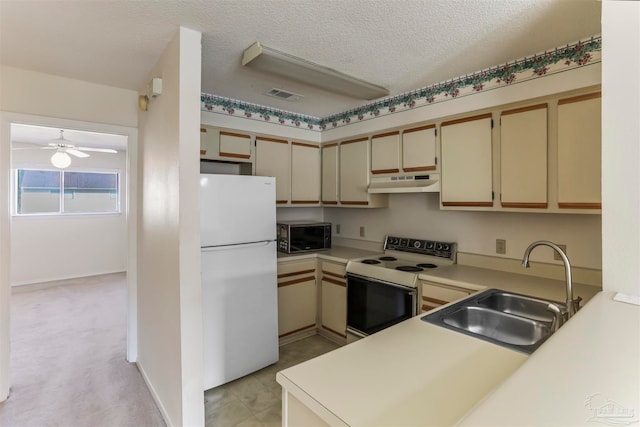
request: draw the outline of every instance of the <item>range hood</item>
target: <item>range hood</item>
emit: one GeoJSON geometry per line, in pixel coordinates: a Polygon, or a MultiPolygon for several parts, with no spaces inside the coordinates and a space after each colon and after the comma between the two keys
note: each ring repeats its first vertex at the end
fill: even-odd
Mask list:
{"type": "Polygon", "coordinates": [[[436,173],[427,175],[382,177],[373,177],[368,188],[368,193],[409,193],[432,192],[440,192],[440,175],[436,173]]]}

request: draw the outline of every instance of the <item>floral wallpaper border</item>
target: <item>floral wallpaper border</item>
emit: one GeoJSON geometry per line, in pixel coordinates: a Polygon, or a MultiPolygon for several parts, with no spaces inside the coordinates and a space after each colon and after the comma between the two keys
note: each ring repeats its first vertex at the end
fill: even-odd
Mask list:
{"type": "Polygon", "coordinates": [[[587,40],[581,41],[538,54],[447,81],[369,103],[362,106],[322,118],[301,114],[205,93],[201,94],[201,110],[279,124],[292,127],[303,127],[316,131],[344,126],[361,121],[454,99],[566,71],[572,69],[601,62],[601,54],[602,40],[601,36],[595,36],[587,40]]]}

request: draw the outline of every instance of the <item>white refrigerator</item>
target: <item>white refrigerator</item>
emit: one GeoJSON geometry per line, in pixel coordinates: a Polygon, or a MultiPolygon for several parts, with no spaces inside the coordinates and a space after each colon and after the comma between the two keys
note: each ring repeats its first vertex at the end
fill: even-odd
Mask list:
{"type": "Polygon", "coordinates": [[[236,379],[274,363],[278,360],[278,337],[275,178],[253,176],[200,174],[200,189],[201,238],[204,369],[204,390],[209,389],[236,379]]]}

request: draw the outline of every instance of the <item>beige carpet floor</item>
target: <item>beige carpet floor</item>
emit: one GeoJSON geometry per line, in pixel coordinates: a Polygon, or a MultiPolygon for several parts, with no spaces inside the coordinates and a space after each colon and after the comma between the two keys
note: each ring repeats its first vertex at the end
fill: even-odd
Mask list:
{"type": "Polygon", "coordinates": [[[11,304],[11,333],[10,398],[0,405],[0,426],[23,427],[57,426],[72,427],[127,426],[137,427],[165,425],[161,416],[136,366],[126,361],[126,279],[124,274],[111,274],[46,284],[42,289],[30,285],[28,291],[14,289],[11,304]]]}

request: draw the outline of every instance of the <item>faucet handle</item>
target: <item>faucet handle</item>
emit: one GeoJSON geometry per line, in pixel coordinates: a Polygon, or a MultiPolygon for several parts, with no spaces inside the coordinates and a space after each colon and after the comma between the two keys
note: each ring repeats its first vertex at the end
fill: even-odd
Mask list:
{"type": "Polygon", "coordinates": [[[574,309],[574,312],[576,312],[581,308],[580,304],[582,300],[582,297],[579,296],[572,301],[574,309]]]}

